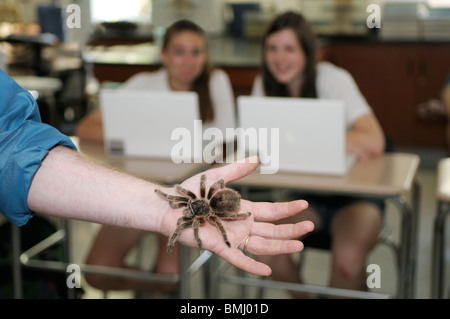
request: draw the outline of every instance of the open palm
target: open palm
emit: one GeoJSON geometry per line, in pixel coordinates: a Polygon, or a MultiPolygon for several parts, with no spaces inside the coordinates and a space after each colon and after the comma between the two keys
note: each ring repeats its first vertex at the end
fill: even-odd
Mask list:
{"type": "MultiPolygon", "coordinates": [[[[253,202],[242,199],[238,213],[252,213],[244,219],[222,221],[231,247],[227,246],[219,229],[210,223],[206,223],[199,227],[199,236],[202,242],[203,248],[213,252],[235,266],[254,274],[266,276],[271,275],[271,269],[266,265],[256,261],[242,252],[245,242],[247,241],[246,249],[250,254],[263,255],[270,255],[300,252],[303,248],[303,244],[298,240],[294,240],[313,230],[313,224],[308,221],[292,224],[276,225],[270,222],[294,215],[307,208],[308,204],[303,200],[281,203],[273,203],[253,202]]],[[[192,177],[181,184],[182,187],[191,191],[200,198],[200,178],[201,174],[206,174],[206,192],[214,182],[222,179],[227,183],[241,178],[253,172],[258,165],[255,160],[248,160],[244,162],[239,162],[212,169],[192,177]]],[[[184,207],[175,209],[174,213],[166,214],[164,224],[166,229],[170,230],[169,237],[175,230],[177,221],[183,214],[184,207]]],[[[193,247],[197,247],[197,242],[194,236],[193,227],[182,230],[179,240],[183,244],[193,247]]],[[[172,189],[171,195],[184,196],[172,189]]]]}

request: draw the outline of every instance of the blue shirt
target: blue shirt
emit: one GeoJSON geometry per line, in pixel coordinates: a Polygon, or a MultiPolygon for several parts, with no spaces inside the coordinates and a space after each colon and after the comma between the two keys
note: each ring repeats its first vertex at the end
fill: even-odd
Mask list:
{"type": "Polygon", "coordinates": [[[11,222],[19,226],[26,224],[33,214],[28,207],[27,202],[28,191],[32,180],[42,161],[52,147],[59,145],[63,145],[76,149],[71,140],[56,129],[41,122],[38,107],[33,97],[0,69],[0,212],[11,222]]]}

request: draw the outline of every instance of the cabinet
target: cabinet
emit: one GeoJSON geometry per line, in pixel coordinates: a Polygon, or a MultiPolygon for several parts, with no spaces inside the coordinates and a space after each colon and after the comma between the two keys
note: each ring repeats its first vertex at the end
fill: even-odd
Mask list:
{"type": "MultiPolygon", "coordinates": [[[[111,64],[93,63],[93,73],[96,79],[101,82],[105,82],[109,81],[116,82],[124,82],[136,73],[143,72],[151,72],[156,70],[161,66],[157,65],[142,65],[120,64],[111,64]]],[[[233,90],[236,97],[240,95],[248,95],[250,94],[254,79],[260,70],[255,67],[219,67],[227,73],[232,84],[233,90]]]]}
{"type": "Polygon", "coordinates": [[[121,64],[114,64],[96,63],[92,63],[92,71],[94,76],[98,81],[103,82],[124,82],[132,76],[140,72],[151,72],[156,70],[160,67],[157,65],[147,65],[121,64]]]}
{"type": "Polygon", "coordinates": [[[450,72],[450,43],[388,43],[384,42],[354,43],[331,43],[327,48],[325,58],[331,62],[349,71],[354,78],[363,94],[373,109],[387,135],[393,140],[397,147],[446,149],[445,133],[446,119],[425,120],[419,117],[416,111],[417,104],[423,101],[440,98],[441,93],[446,77],[450,72]]]}

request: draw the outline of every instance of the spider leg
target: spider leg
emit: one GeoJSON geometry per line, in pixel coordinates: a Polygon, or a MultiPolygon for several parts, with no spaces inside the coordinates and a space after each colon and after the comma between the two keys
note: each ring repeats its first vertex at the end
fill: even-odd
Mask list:
{"type": "Polygon", "coordinates": [[[184,216],[183,216],[181,217],[177,220],[177,228],[182,222],[186,222],[192,219],[184,216]]]}
{"type": "Polygon", "coordinates": [[[237,219],[244,219],[252,214],[250,213],[252,212],[248,212],[246,213],[238,213],[240,214],[232,213],[223,213],[221,214],[217,213],[216,215],[222,219],[228,220],[237,219]]]}
{"type": "Polygon", "coordinates": [[[179,201],[187,203],[189,200],[188,198],[180,196],[170,195],[167,194],[158,189],[155,189],[155,192],[159,195],[164,199],[170,201],[179,201]]]}
{"type": "Polygon", "coordinates": [[[205,185],[206,175],[204,174],[201,175],[200,188],[200,192],[201,198],[205,198],[206,187],[205,185]]]}
{"type": "Polygon", "coordinates": [[[179,192],[184,194],[192,198],[193,199],[197,199],[197,197],[194,193],[189,190],[186,189],[179,185],[176,185],[175,187],[178,192],[179,190],[179,192]]]}
{"type": "Polygon", "coordinates": [[[184,217],[186,217],[190,219],[194,216],[190,207],[186,207],[183,211],[185,215],[184,217]]]}
{"type": "Polygon", "coordinates": [[[194,235],[194,236],[197,241],[199,250],[200,249],[202,249],[202,243],[200,238],[199,237],[199,225],[201,221],[201,219],[197,218],[195,218],[193,223],[194,235]]]}
{"type": "Polygon", "coordinates": [[[219,229],[222,232],[223,238],[228,247],[231,247],[231,245],[228,240],[226,232],[222,223],[220,219],[220,218],[217,217],[213,215],[211,215],[210,218],[211,219],[215,222],[214,223],[219,229]]]}
{"type": "Polygon", "coordinates": [[[187,204],[189,203],[182,202],[174,203],[176,202],[170,201],[169,200],[169,205],[173,208],[177,208],[185,206],[189,205],[187,204]]]}
{"type": "Polygon", "coordinates": [[[220,180],[214,183],[210,188],[208,193],[208,197],[206,198],[211,199],[212,195],[216,188],[220,186],[223,189],[225,186],[224,181],[225,180],[221,179],[220,180]]]}
{"type": "Polygon", "coordinates": [[[177,225],[178,225],[175,231],[171,237],[168,243],[168,253],[170,253],[171,252],[176,241],[180,235],[183,229],[184,229],[191,226],[192,225],[192,221],[190,220],[188,220],[184,223],[182,223],[182,222],[185,217],[182,217],[178,219],[177,225]]]}

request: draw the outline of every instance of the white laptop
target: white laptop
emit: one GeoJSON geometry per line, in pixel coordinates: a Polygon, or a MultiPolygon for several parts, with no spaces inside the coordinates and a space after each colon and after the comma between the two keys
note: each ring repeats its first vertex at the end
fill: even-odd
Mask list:
{"type": "MultiPolygon", "coordinates": [[[[239,125],[243,130],[250,128],[262,129],[279,128],[278,139],[274,141],[270,138],[270,129],[268,133],[267,143],[259,141],[258,146],[258,152],[271,155],[272,167],[275,155],[278,151],[278,171],[283,172],[295,172],[316,174],[339,175],[345,175],[354,162],[356,157],[346,153],[346,139],[345,102],[337,100],[294,98],[262,97],[239,96],[237,101],[239,125]]],[[[262,167],[267,164],[261,163],[262,167]]]]}
{"type": "Polygon", "coordinates": [[[131,157],[156,158],[172,158],[172,148],[180,141],[171,139],[174,129],[185,128],[193,132],[194,121],[200,119],[197,94],[193,92],[167,92],[120,89],[102,89],[100,93],[100,104],[102,116],[105,150],[108,155],[114,155],[131,157]]]}

